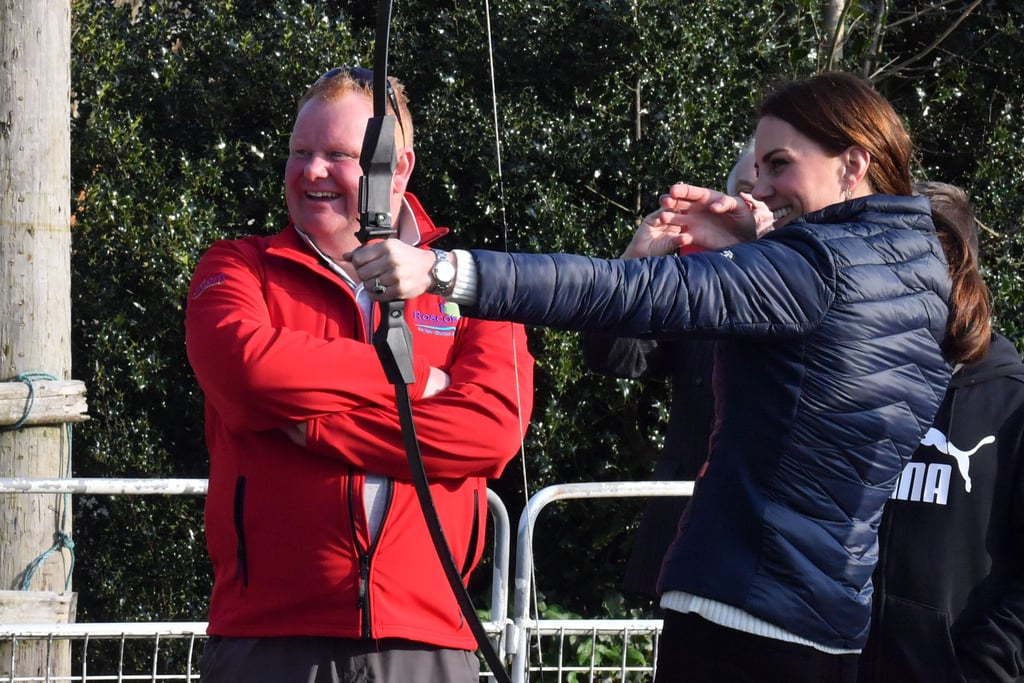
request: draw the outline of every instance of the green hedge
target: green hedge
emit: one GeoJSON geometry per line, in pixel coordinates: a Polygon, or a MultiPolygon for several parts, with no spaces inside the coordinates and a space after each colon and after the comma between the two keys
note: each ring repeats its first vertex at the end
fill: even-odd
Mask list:
{"type": "MultiPolygon", "coordinates": [[[[182,323],[187,281],[199,255],[216,238],[277,231],[286,220],[281,179],[294,103],[306,84],[332,65],[372,62],[374,2],[236,0],[121,2],[74,0],[72,145],[74,376],[88,384],[91,421],[75,428],[74,472],[78,476],[206,476],[201,400],[184,354],[182,323]]],[[[412,187],[439,222],[455,229],[444,245],[575,251],[610,256],[620,252],[639,217],[654,208],[657,194],[677,179],[721,186],[737,147],[751,132],[753,104],[763,86],[827,67],[828,52],[817,1],[711,0],[702,3],[508,0],[491,7],[489,43],[484,4],[412,0],[395,5],[390,70],[408,85],[417,122],[417,170],[412,187]],[[501,174],[493,122],[499,119],[501,174]]],[[[962,184],[969,190],[986,225],[984,266],[997,301],[998,324],[1020,344],[1024,339],[1021,218],[1024,165],[1021,140],[1021,11],[1014,2],[991,2],[969,14],[939,48],[927,50],[969,3],[915,3],[916,15],[874,16],[859,2],[846,18],[848,40],[838,66],[873,76],[905,116],[919,146],[920,175],[962,184]]],[[[523,455],[495,485],[516,520],[526,487],[531,492],[555,482],[646,478],[666,418],[667,387],[609,380],[584,371],[576,335],[531,329],[531,347],[537,358],[537,405],[523,455]]],[[[201,500],[78,497],[75,523],[80,620],[204,619],[210,580],[202,533],[201,500]]],[[[537,565],[548,603],[579,613],[627,612],[639,605],[613,600],[639,507],[638,501],[567,507],[538,527],[537,565]]],[[[477,594],[485,595],[488,577],[479,572],[477,594]]]]}

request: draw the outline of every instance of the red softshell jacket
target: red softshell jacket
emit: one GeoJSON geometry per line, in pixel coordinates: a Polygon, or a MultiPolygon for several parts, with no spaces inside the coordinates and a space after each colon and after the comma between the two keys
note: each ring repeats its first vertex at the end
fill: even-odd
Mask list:
{"type": "MultiPolygon", "coordinates": [[[[205,397],[206,438],[210,456],[210,481],[205,513],[207,543],[215,574],[209,618],[209,634],[238,637],[321,636],[352,638],[402,638],[453,648],[476,649],[476,643],[447,582],[419,508],[403,448],[394,389],[385,376],[352,291],[290,226],[278,235],[216,242],[198,263],[190,288],[185,324],[188,357],[205,397]],[[393,478],[384,523],[371,545],[362,496],[366,472],[393,478]],[[296,446],[282,430],[307,421],[307,447],[296,446]]],[[[462,318],[457,307],[431,294],[406,302],[405,314],[412,336],[415,383],[409,386],[418,440],[442,527],[465,582],[483,552],[486,527],[486,479],[498,476],[519,449],[532,408],[532,361],[522,326],[462,318]],[[421,399],[430,365],[448,372],[452,385],[434,397],[421,399]]],[[[406,195],[423,246],[448,231],[434,226],[414,197],[406,195]]]]}

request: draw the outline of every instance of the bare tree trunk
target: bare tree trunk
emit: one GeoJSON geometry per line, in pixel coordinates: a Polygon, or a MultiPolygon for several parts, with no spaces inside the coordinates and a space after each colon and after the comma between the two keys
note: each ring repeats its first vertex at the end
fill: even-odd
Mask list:
{"type": "Polygon", "coordinates": [[[843,21],[847,5],[852,0],[823,0],[823,41],[827,49],[826,70],[833,68],[835,62],[842,59],[845,36],[845,25],[843,21]]]}
{"type": "MultiPolygon", "coordinates": [[[[70,0],[0,0],[0,381],[27,381],[49,375],[58,380],[70,380],[70,138],[69,115],[70,87],[70,0]]],[[[20,592],[17,608],[0,609],[0,613],[17,615],[25,621],[57,621],[60,610],[68,610],[51,597],[70,592],[70,554],[62,540],[70,537],[71,512],[65,508],[66,496],[10,494],[0,497],[0,588],[20,592]],[[45,561],[32,563],[49,551],[45,561]],[[28,610],[24,603],[36,603],[28,610]]],[[[70,474],[70,445],[63,425],[47,425],[0,431],[0,477],[56,477],[70,474]]],[[[18,644],[14,676],[45,674],[47,645],[18,644]]],[[[49,652],[51,677],[70,675],[69,646],[64,643],[49,652]]],[[[0,646],[0,669],[10,676],[10,643],[0,646]]],[[[0,607],[12,607],[2,591],[0,607]]]]}

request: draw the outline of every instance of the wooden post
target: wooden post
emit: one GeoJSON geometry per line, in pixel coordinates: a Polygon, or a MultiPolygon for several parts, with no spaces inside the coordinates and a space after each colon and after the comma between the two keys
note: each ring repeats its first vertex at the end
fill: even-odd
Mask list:
{"type": "Polygon", "coordinates": [[[12,428],[22,425],[51,425],[84,421],[88,419],[85,384],[78,380],[62,381],[36,380],[0,382],[0,429],[5,427],[12,428]]]}
{"type": "MultiPolygon", "coordinates": [[[[62,380],[70,379],[70,27],[70,0],[5,0],[0,3],[0,381],[12,381],[21,374],[41,372],[62,380]]],[[[44,602],[48,595],[69,593],[70,553],[62,547],[54,551],[33,571],[28,570],[33,561],[54,546],[57,531],[70,535],[71,514],[62,514],[66,496],[0,495],[0,589],[20,590],[27,573],[31,579],[28,589],[44,602]]],[[[55,424],[0,431],[0,477],[67,477],[70,454],[65,425],[55,424]]],[[[65,641],[50,651],[51,676],[70,676],[70,649],[65,641]]],[[[20,653],[14,675],[34,675],[45,666],[47,643],[41,642],[34,662],[20,653]]]]}
{"type": "MultiPolygon", "coordinates": [[[[41,640],[27,639],[16,643],[0,641],[0,680],[16,677],[31,677],[41,681],[70,676],[70,642],[55,640],[47,653],[47,643],[41,640]]],[[[77,594],[71,592],[61,593],[42,591],[0,590],[0,623],[29,624],[70,623],[74,621],[77,604],[77,594]]]]}

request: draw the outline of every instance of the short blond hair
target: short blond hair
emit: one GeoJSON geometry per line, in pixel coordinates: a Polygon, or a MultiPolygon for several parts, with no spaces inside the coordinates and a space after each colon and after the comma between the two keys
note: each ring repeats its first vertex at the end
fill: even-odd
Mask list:
{"type": "MultiPolygon", "coordinates": [[[[372,103],[373,99],[373,74],[371,70],[359,67],[338,67],[328,71],[310,86],[298,101],[296,115],[311,99],[318,98],[326,102],[336,101],[349,92],[360,92],[372,103]]],[[[394,97],[393,102],[390,96],[385,98],[388,113],[395,114],[400,125],[396,125],[396,136],[402,135],[405,145],[413,146],[413,122],[408,106],[408,100],[403,84],[390,75],[387,79],[394,97]],[[394,106],[397,102],[398,112],[394,112],[394,106]]]]}

